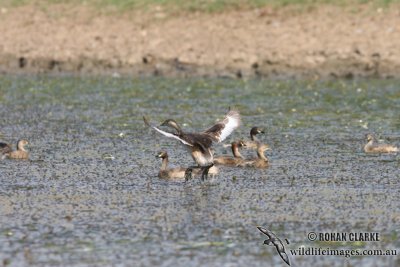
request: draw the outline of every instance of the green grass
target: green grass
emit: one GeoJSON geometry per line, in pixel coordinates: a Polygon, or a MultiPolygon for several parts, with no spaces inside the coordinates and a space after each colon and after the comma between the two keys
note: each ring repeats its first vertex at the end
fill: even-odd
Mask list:
{"type": "Polygon", "coordinates": [[[288,6],[303,7],[313,7],[313,6],[329,4],[329,5],[346,6],[369,4],[378,7],[386,7],[392,4],[400,3],[400,0],[2,0],[0,6],[19,6],[29,4],[36,4],[45,5],[60,4],[83,5],[93,6],[97,8],[112,8],[123,11],[147,9],[158,7],[162,8],[163,10],[175,12],[220,12],[228,10],[236,10],[258,8],[266,6],[271,6],[276,8],[288,6]]]}

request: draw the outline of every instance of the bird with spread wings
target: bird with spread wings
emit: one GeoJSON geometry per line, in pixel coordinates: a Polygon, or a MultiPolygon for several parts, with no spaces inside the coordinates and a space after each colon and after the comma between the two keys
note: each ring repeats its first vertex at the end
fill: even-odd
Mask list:
{"type": "Polygon", "coordinates": [[[201,178],[203,179],[207,178],[209,169],[214,165],[213,160],[213,152],[211,148],[214,143],[219,143],[225,140],[240,124],[240,115],[238,111],[234,110],[230,110],[225,116],[223,120],[219,121],[211,127],[203,132],[193,133],[188,133],[183,131],[176,121],[169,119],[163,122],[160,126],[167,126],[172,128],[177,131],[174,133],[170,133],[150,124],[146,117],[143,117],[145,124],[166,137],[175,139],[182,143],[190,152],[193,159],[197,164],[197,166],[190,166],[187,170],[186,180],[187,179],[191,178],[191,173],[194,168],[200,168],[203,170],[201,178]]]}

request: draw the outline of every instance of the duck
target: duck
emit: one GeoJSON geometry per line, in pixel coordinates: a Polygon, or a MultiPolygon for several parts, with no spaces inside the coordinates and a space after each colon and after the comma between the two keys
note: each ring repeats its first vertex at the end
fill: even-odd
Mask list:
{"type": "Polygon", "coordinates": [[[201,132],[189,133],[183,131],[176,121],[172,119],[168,119],[161,124],[161,126],[167,126],[172,128],[177,131],[174,133],[167,132],[155,126],[151,125],[144,115],[143,118],[145,125],[165,136],[177,140],[187,148],[196,164],[196,166],[189,166],[186,171],[186,179],[192,179],[192,170],[198,168],[202,170],[201,178],[203,181],[208,178],[209,169],[214,166],[214,159],[212,147],[213,143],[219,143],[226,139],[236,128],[238,128],[241,122],[241,118],[239,112],[233,109],[228,111],[223,120],[221,120],[206,130],[201,132]]]}
{"type": "MultiPolygon", "coordinates": [[[[159,172],[158,175],[159,178],[171,180],[181,180],[185,179],[186,181],[187,168],[179,167],[173,168],[169,168],[168,170],[168,162],[169,157],[167,152],[165,151],[160,151],[156,156],[157,158],[161,158],[162,160],[162,164],[159,172]]],[[[217,167],[214,166],[210,168],[209,173],[211,175],[216,175],[220,172],[219,171],[217,167]]],[[[195,169],[194,172],[195,175],[200,175],[200,169],[195,169]]]]}
{"type": "Polygon", "coordinates": [[[395,146],[387,144],[380,144],[376,143],[376,141],[375,137],[371,134],[368,134],[366,135],[367,143],[364,147],[365,154],[366,153],[387,153],[398,152],[399,150],[399,148],[395,146]]]}
{"type": "Polygon", "coordinates": [[[244,158],[238,149],[246,145],[245,144],[242,140],[239,141],[235,141],[231,143],[231,146],[233,157],[231,156],[221,156],[214,158],[214,164],[218,165],[222,165],[235,166],[242,162],[243,162],[244,158]]]}
{"type": "Polygon", "coordinates": [[[242,167],[246,167],[263,168],[267,168],[269,165],[269,161],[267,157],[265,156],[264,151],[268,150],[270,149],[268,145],[264,144],[260,144],[257,149],[257,158],[249,159],[247,159],[239,163],[237,166],[242,167]]]}
{"type": "Polygon", "coordinates": [[[159,178],[168,179],[183,179],[185,178],[186,168],[181,167],[173,168],[168,169],[168,153],[164,151],[160,151],[156,156],[157,158],[161,158],[162,160],[162,164],[159,172],[158,175],[159,178]]]}
{"type": "Polygon", "coordinates": [[[27,159],[29,158],[29,154],[28,151],[25,150],[25,146],[29,144],[30,143],[26,140],[24,139],[17,141],[17,150],[12,151],[12,150],[10,145],[7,146],[9,146],[8,148],[1,145],[0,146],[0,147],[5,148],[3,149],[9,152],[4,153],[4,154],[7,158],[14,159],[27,159]],[[10,149],[11,151],[9,151],[10,149]]]}
{"type": "Polygon", "coordinates": [[[252,127],[250,131],[250,140],[245,142],[245,147],[249,149],[257,149],[259,144],[261,143],[256,136],[258,134],[265,133],[263,128],[257,127],[252,127]]]}

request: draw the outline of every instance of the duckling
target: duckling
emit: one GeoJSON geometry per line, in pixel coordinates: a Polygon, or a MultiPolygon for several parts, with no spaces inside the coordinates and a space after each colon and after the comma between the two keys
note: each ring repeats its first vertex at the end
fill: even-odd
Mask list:
{"type": "Polygon", "coordinates": [[[26,140],[22,139],[17,142],[17,150],[9,152],[6,155],[5,153],[6,157],[7,157],[11,159],[28,159],[29,157],[29,153],[25,150],[25,146],[29,144],[30,143],[26,140]]]}
{"type": "Polygon", "coordinates": [[[203,170],[201,177],[202,181],[208,177],[208,173],[210,169],[214,164],[213,151],[210,149],[214,141],[219,143],[226,139],[240,124],[240,115],[238,111],[234,110],[230,110],[226,115],[224,119],[220,121],[205,131],[197,133],[185,133],[175,121],[171,119],[165,121],[160,125],[171,127],[177,131],[176,133],[170,133],[162,130],[150,124],[145,117],[143,117],[145,124],[165,136],[171,138],[173,138],[181,142],[190,152],[193,159],[197,164],[197,166],[188,166],[187,171],[186,180],[192,177],[191,173],[194,168],[199,168],[203,170]]]}
{"type": "MultiPolygon", "coordinates": [[[[164,179],[175,180],[181,180],[185,179],[186,181],[185,177],[187,172],[187,168],[180,167],[172,168],[168,169],[168,153],[164,151],[157,153],[156,157],[161,158],[162,158],[162,163],[161,168],[158,174],[159,177],[164,179]]],[[[219,171],[217,167],[214,166],[210,168],[209,173],[210,175],[214,175],[218,174],[219,171]]],[[[201,174],[201,170],[199,169],[195,169],[194,172],[195,175],[199,175],[201,174]]]]}
{"type": "Polygon", "coordinates": [[[258,127],[252,127],[250,133],[250,141],[246,141],[245,144],[246,148],[251,149],[257,149],[259,144],[261,144],[261,143],[256,136],[258,134],[265,133],[263,129],[258,127]]]}
{"type": "Polygon", "coordinates": [[[234,157],[230,156],[221,156],[214,158],[214,164],[220,165],[224,165],[235,166],[244,161],[244,157],[240,154],[239,148],[240,148],[246,145],[245,144],[244,142],[240,140],[241,141],[236,141],[231,143],[231,147],[232,151],[234,157]]]}
{"type": "Polygon", "coordinates": [[[399,150],[400,149],[392,145],[384,144],[379,144],[375,143],[376,139],[375,138],[372,134],[367,134],[366,138],[368,143],[364,146],[364,151],[367,153],[385,153],[398,152],[399,150]]]}
{"type": "Polygon", "coordinates": [[[260,144],[257,149],[257,155],[258,157],[253,159],[245,160],[237,165],[237,166],[244,167],[264,168],[266,168],[269,166],[269,162],[268,158],[264,155],[264,151],[268,150],[270,149],[268,145],[264,144],[260,144]]]}

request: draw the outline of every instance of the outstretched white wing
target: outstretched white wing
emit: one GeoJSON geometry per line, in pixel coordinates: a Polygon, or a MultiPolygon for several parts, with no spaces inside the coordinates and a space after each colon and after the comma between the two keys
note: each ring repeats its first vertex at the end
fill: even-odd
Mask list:
{"type": "Polygon", "coordinates": [[[179,141],[184,144],[190,146],[194,146],[184,140],[178,136],[174,134],[164,131],[156,127],[151,125],[145,117],[143,116],[144,123],[149,127],[150,127],[163,135],[170,138],[173,138],[179,141]]]}
{"type": "Polygon", "coordinates": [[[239,127],[240,123],[240,115],[238,111],[234,110],[230,110],[226,115],[224,119],[205,131],[203,132],[211,136],[215,141],[220,142],[224,141],[235,129],[239,127]]]}

